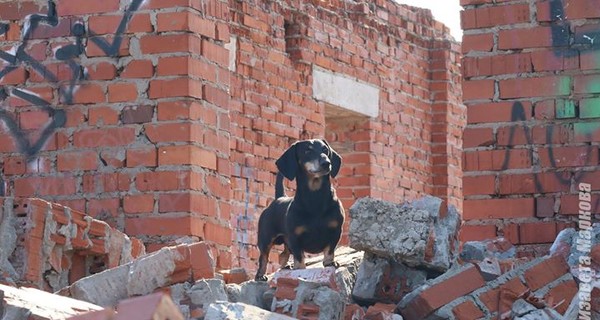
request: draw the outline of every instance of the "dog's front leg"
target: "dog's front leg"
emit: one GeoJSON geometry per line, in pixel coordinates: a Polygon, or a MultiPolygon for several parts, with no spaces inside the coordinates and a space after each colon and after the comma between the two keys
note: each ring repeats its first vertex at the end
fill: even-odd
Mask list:
{"type": "Polygon", "coordinates": [[[323,264],[324,267],[332,266],[338,269],[339,265],[338,263],[334,261],[335,247],[327,246],[324,251],[324,255],[323,264]]]}

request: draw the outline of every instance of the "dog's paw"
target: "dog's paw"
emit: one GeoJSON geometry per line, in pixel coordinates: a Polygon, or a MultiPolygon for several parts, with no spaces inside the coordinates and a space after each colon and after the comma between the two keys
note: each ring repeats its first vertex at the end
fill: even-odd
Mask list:
{"type": "Polygon", "coordinates": [[[340,267],[340,264],[337,262],[334,261],[328,264],[324,264],[324,267],[329,267],[331,266],[337,269],[338,268],[340,267]]]}
{"type": "Polygon", "coordinates": [[[268,279],[266,275],[262,275],[262,276],[257,275],[255,278],[255,281],[259,281],[266,282],[268,279]]]}

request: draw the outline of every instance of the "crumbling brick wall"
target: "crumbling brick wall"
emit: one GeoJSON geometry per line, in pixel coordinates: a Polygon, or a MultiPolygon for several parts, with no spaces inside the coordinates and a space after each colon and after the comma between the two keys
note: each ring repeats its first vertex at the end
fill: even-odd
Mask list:
{"type": "MultiPolygon", "coordinates": [[[[534,0],[515,2],[484,0],[460,0],[465,9],[462,13],[463,47],[464,102],[467,106],[467,125],[464,135],[464,214],[463,241],[494,237],[500,233],[515,244],[521,245],[521,251],[534,254],[544,252],[560,230],[577,219],[579,213],[578,200],[579,183],[590,183],[593,191],[599,190],[598,176],[599,164],[598,136],[599,132],[598,75],[600,49],[594,39],[600,31],[600,13],[596,1],[534,0]]],[[[592,215],[600,212],[596,193],[592,192],[592,215]]]]}
{"type": "MultiPolygon", "coordinates": [[[[365,2],[341,1],[254,1],[230,2],[232,15],[231,30],[237,51],[231,86],[232,152],[233,225],[236,231],[241,266],[253,269],[258,252],[255,246],[257,220],[261,210],[273,197],[275,160],[295,139],[325,137],[343,157],[343,167],[335,181],[337,192],[347,210],[358,197],[369,196],[394,201],[401,201],[425,194],[435,194],[460,207],[461,196],[460,138],[464,114],[460,98],[459,49],[457,44],[448,40],[448,30],[433,19],[429,12],[396,4],[391,1],[365,2]],[[318,72],[330,73],[376,88],[380,93],[376,117],[350,111],[346,106],[318,99],[318,72]]],[[[287,183],[288,194],[293,193],[294,183],[287,183]]]]}
{"type": "MultiPolygon", "coordinates": [[[[424,194],[437,195],[460,208],[462,196],[460,154],[464,111],[460,102],[459,45],[449,38],[448,29],[434,20],[429,12],[388,1],[373,2],[292,0],[270,1],[224,1],[108,0],[84,6],[73,0],[0,0],[0,103],[0,131],[0,194],[11,196],[36,196],[81,210],[145,241],[149,252],[184,235],[209,241],[217,248],[217,268],[239,265],[254,269],[257,217],[273,196],[275,160],[296,138],[326,137],[344,158],[343,168],[335,183],[346,208],[357,198],[368,195],[398,202],[424,194]],[[362,90],[371,94],[358,109],[372,106],[366,111],[349,108],[352,102],[335,100],[362,90]],[[327,77],[349,85],[329,99],[330,92],[315,84],[327,77]]],[[[289,194],[294,184],[287,182],[289,194]]]]}

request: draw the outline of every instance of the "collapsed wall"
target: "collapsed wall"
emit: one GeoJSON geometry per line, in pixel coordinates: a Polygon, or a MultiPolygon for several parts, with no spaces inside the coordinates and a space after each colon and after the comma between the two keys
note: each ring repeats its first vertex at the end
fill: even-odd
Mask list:
{"type": "Polygon", "coordinates": [[[144,245],[140,240],[129,237],[102,221],[94,219],[76,210],[39,199],[21,198],[0,198],[0,282],[12,283],[54,292],[86,276],[127,263],[145,253],[144,245]]]}

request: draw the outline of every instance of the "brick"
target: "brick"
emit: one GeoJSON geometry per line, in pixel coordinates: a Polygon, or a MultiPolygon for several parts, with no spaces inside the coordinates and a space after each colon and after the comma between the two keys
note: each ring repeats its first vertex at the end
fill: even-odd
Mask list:
{"type": "MultiPolygon", "coordinates": [[[[123,19],[123,14],[118,14],[116,15],[107,15],[89,16],[88,27],[97,35],[114,34],[116,30],[118,30],[119,26],[123,19]]],[[[152,32],[153,30],[152,23],[150,19],[150,15],[136,12],[128,23],[125,33],[133,33],[152,32]]]]}
{"type": "MultiPolygon", "coordinates": [[[[203,238],[208,241],[215,242],[215,243],[227,246],[231,246],[233,237],[231,228],[209,222],[204,223],[204,233],[205,237],[203,238]]],[[[216,216],[216,213],[206,213],[206,215],[212,216],[216,216]]]]}
{"type": "Polygon", "coordinates": [[[153,212],[155,200],[153,194],[143,194],[141,195],[128,195],[123,198],[123,209],[125,213],[135,214],[138,213],[149,213],[153,212]]]}
{"type": "Polygon", "coordinates": [[[584,50],[580,52],[580,66],[581,70],[596,70],[600,69],[600,52],[597,50],[584,50]]]}
{"type": "Polygon", "coordinates": [[[183,97],[202,98],[203,91],[202,84],[197,80],[185,78],[175,78],[177,79],[157,80],[151,80],[148,94],[151,99],[167,98],[174,97],[183,97]]]}
{"type": "Polygon", "coordinates": [[[575,94],[596,93],[600,93],[600,83],[598,83],[596,75],[576,75],[573,80],[574,86],[574,90],[573,90],[575,94]]]}
{"type": "Polygon", "coordinates": [[[533,48],[556,47],[568,45],[569,33],[566,29],[561,32],[556,32],[552,27],[538,26],[539,27],[527,28],[519,28],[503,30],[500,30],[498,34],[498,49],[502,50],[519,49],[533,48]]]}
{"type": "Polygon", "coordinates": [[[566,281],[549,290],[544,297],[544,300],[549,304],[558,304],[555,309],[559,314],[564,315],[568,307],[570,302],[578,292],[578,287],[574,280],[570,279],[566,281]]]}
{"type": "Polygon", "coordinates": [[[494,95],[494,80],[471,80],[463,82],[463,97],[464,101],[479,100],[491,100],[494,95]]]}
{"type": "Polygon", "coordinates": [[[511,146],[526,145],[531,144],[532,138],[532,130],[530,127],[522,125],[515,125],[511,126],[501,127],[497,129],[497,138],[499,146],[511,146]]]}
{"type": "Polygon", "coordinates": [[[129,106],[124,108],[123,109],[120,116],[122,124],[137,124],[148,123],[152,121],[154,116],[154,106],[129,106]]]}
{"type": "Polygon", "coordinates": [[[97,36],[88,38],[93,41],[88,41],[88,45],[86,47],[86,55],[89,57],[103,57],[107,56],[120,57],[129,56],[130,37],[114,38],[116,37],[112,35],[108,35],[106,36],[97,36]],[[105,48],[98,46],[97,41],[101,41],[108,44],[110,48],[105,48]],[[95,41],[92,39],[96,39],[95,41]],[[117,47],[116,45],[120,45],[117,47]]]}
{"type": "Polygon", "coordinates": [[[559,119],[565,119],[572,118],[576,117],[576,109],[574,101],[570,100],[562,100],[562,99],[556,101],[556,118],[559,119]]]}
{"type": "Polygon", "coordinates": [[[460,232],[460,238],[461,242],[472,241],[480,241],[488,239],[496,238],[496,225],[462,225],[460,232]]]}
{"type": "Polygon", "coordinates": [[[57,155],[57,170],[62,171],[94,170],[98,169],[98,164],[99,156],[96,151],[76,151],[72,152],[64,152],[57,155]]]}
{"type": "Polygon", "coordinates": [[[536,187],[534,174],[509,174],[505,175],[499,175],[499,193],[504,195],[509,194],[532,194],[536,192],[536,187]]]}
{"type": "Polygon", "coordinates": [[[467,127],[464,131],[463,136],[463,147],[465,148],[494,145],[495,139],[492,128],[471,128],[467,127]]]}
{"type": "Polygon", "coordinates": [[[110,146],[122,146],[130,144],[135,140],[135,128],[121,127],[119,128],[93,129],[81,130],[74,133],[73,140],[74,147],[87,147],[94,148],[110,146]]]}
{"type": "Polygon", "coordinates": [[[153,147],[147,148],[127,149],[126,154],[126,163],[127,167],[133,167],[142,166],[153,167],[157,166],[158,162],[157,153],[157,149],[153,147]]]}
{"type": "Polygon", "coordinates": [[[476,306],[472,300],[468,300],[453,308],[452,311],[457,320],[474,320],[486,317],[480,308],[476,306]]]}
{"type": "Polygon", "coordinates": [[[464,200],[464,220],[485,219],[491,219],[526,218],[533,217],[535,213],[534,206],[534,198],[507,198],[505,199],[486,199],[476,200],[470,199],[464,200]]]}
{"type": "Polygon", "coordinates": [[[194,280],[205,279],[211,279],[215,278],[215,271],[214,260],[209,247],[205,242],[199,242],[188,245],[190,252],[192,275],[194,280]]]}
{"type": "Polygon", "coordinates": [[[493,50],[494,44],[494,33],[483,33],[481,34],[464,34],[462,41],[462,53],[469,53],[472,51],[476,51],[489,52],[493,50]]]}
{"type": "Polygon", "coordinates": [[[500,98],[505,99],[511,98],[536,97],[542,97],[562,95],[569,95],[571,90],[571,78],[567,76],[555,76],[553,77],[527,78],[519,78],[503,80],[499,81],[500,98]]]}
{"type": "Polygon", "coordinates": [[[64,16],[69,16],[71,15],[76,16],[90,14],[95,14],[109,12],[115,12],[119,10],[120,0],[110,0],[94,3],[87,6],[81,6],[80,2],[76,0],[58,0],[56,4],[57,6],[56,8],[59,15],[64,16]]]}
{"type": "Polygon", "coordinates": [[[136,175],[136,186],[139,191],[170,191],[190,189],[191,187],[191,173],[186,171],[155,171],[153,172],[141,172],[136,175]]]}
{"type": "Polygon", "coordinates": [[[529,22],[529,6],[525,4],[516,4],[512,5],[508,5],[491,7],[486,7],[473,9],[475,14],[476,26],[474,27],[481,29],[498,26],[515,24],[529,22]]]}
{"type": "Polygon", "coordinates": [[[600,118],[600,110],[598,109],[598,105],[600,105],[600,98],[591,98],[589,99],[582,99],[580,100],[579,109],[579,116],[581,119],[594,118],[600,118]]]}
{"type": "Polygon", "coordinates": [[[213,61],[218,64],[224,67],[228,67],[229,63],[229,50],[226,48],[215,43],[211,42],[207,40],[202,40],[202,55],[211,61],[213,61]]]}
{"type": "Polygon", "coordinates": [[[480,175],[476,176],[463,176],[463,193],[465,196],[495,194],[496,177],[492,175],[480,175]]]}
{"type": "Polygon", "coordinates": [[[545,198],[536,198],[536,217],[540,218],[553,217],[555,213],[555,199],[553,198],[549,198],[543,197],[545,198]]]}
{"type": "Polygon", "coordinates": [[[527,293],[528,288],[517,278],[514,278],[497,287],[481,293],[479,297],[483,304],[487,307],[489,311],[493,313],[498,312],[501,308],[501,291],[509,292],[513,298],[512,301],[509,301],[510,305],[519,297],[527,293]]]}
{"type": "Polygon", "coordinates": [[[557,227],[556,223],[552,222],[537,222],[535,223],[521,223],[519,227],[519,236],[521,244],[530,244],[549,243],[553,243],[556,237],[557,233],[557,227]]]}
{"type": "Polygon", "coordinates": [[[532,116],[532,107],[530,103],[524,102],[518,105],[512,103],[503,102],[499,103],[484,103],[467,105],[467,121],[469,124],[480,123],[509,122],[531,120],[532,116]]]}
{"type": "Polygon", "coordinates": [[[600,122],[582,122],[580,123],[575,123],[573,128],[574,132],[574,138],[575,142],[592,142],[600,140],[600,122]]]}
{"type": "Polygon", "coordinates": [[[119,123],[119,114],[117,110],[113,108],[109,107],[90,107],[88,113],[88,121],[90,125],[95,126],[100,126],[115,125],[119,123]]]}
{"type": "Polygon", "coordinates": [[[526,284],[531,290],[535,291],[543,287],[549,283],[559,278],[569,272],[569,268],[562,256],[558,255],[556,256],[551,256],[538,264],[530,268],[524,273],[524,277],[526,284]]]}
{"type": "Polygon", "coordinates": [[[195,165],[209,169],[216,170],[217,168],[217,157],[215,153],[196,146],[188,145],[184,145],[180,146],[170,146],[160,147],[158,151],[158,165],[195,165]]]}
{"type": "Polygon", "coordinates": [[[136,101],[138,97],[138,92],[136,83],[115,83],[108,86],[108,102],[121,102],[136,101]]]}
{"type": "Polygon", "coordinates": [[[89,65],[84,68],[87,72],[87,78],[90,80],[111,80],[115,79],[117,74],[117,70],[115,65],[109,62],[100,62],[89,65]]]}
{"type": "MultiPolygon", "coordinates": [[[[101,103],[106,101],[106,96],[104,88],[98,84],[88,84],[77,87],[73,95],[73,99],[72,103],[77,104],[90,104],[101,103]]],[[[66,87],[61,87],[61,93],[62,91],[61,99],[63,103],[68,101],[64,101],[66,87]]]]}
{"type": "Polygon", "coordinates": [[[443,279],[424,290],[416,297],[400,310],[402,316],[409,320],[414,319],[423,319],[440,307],[485,285],[485,281],[478,270],[474,265],[468,265],[447,278],[443,279]]]}
{"type": "Polygon", "coordinates": [[[599,152],[596,147],[576,146],[565,146],[565,147],[543,148],[539,149],[540,164],[544,167],[549,168],[574,167],[597,165],[599,158],[599,152]]]}
{"type": "MultiPolygon", "coordinates": [[[[560,206],[559,213],[563,215],[578,215],[580,210],[579,207],[580,202],[579,195],[575,194],[576,195],[570,195],[564,194],[566,195],[561,195],[560,200],[560,206]]],[[[591,208],[590,212],[593,214],[597,214],[600,213],[600,204],[599,199],[597,194],[591,194],[591,208]]]]}
{"type": "Polygon", "coordinates": [[[140,38],[140,48],[143,54],[175,53],[178,52],[199,52],[197,51],[199,45],[198,39],[191,35],[192,34],[184,34],[156,35],[147,35],[140,38]]]}
{"type": "Polygon", "coordinates": [[[138,79],[151,78],[154,74],[154,67],[152,61],[148,60],[133,60],[125,66],[123,72],[119,75],[123,78],[130,79],[138,79]]]}
{"type": "Polygon", "coordinates": [[[122,320],[139,318],[146,319],[151,319],[163,317],[167,319],[179,320],[183,320],[184,317],[176,304],[172,300],[169,294],[159,292],[149,295],[140,297],[136,297],[121,301],[119,303],[117,307],[117,315],[115,320],[124,319],[122,320]]]}
{"type": "Polygon", "coordinates": [[[150,217],[146,217],[142,218],[125,218],[125,230],[126,234],[135,236],[136,235],[173,236],[197,236],[203,238],[203,226],[204,222],[199,218],[191,217],[162,217],[158,218],[150,217]]]}
{"type": "Polygon", "coordinates": [[[365,314],[364,320],[382,320],[390,318],[395,312],[396,304],[386,304],[378,302],[368,308],[365,314]]]}
{"type": "Polygon", "coordinates": [[[277,287],[279,279],[301,279],[305,281],[317,283],[328,286],[328,287],[333,289],[337,289],[337,286],[335,278],[336,276],[335,268],[329,267],[323,268],[314,268],[291,270],[284,269],[280,270],[273,274],[272,278],[270,279],[269,284],[272,287],[277,287]]]}
{"type": "Polygon", "coordinates": [[[148,138],[152,143],[169,142],[189,142],[202,141],[202,133],[198,125],[187,122],[182,123],[153,123],[144,125],[145,132],[148,138]]]}
{"type": "Polygon", "coordinates": [[[482,171],[501,170],[527,168],[531,168],[532,158],[531,151],[526,149],[507,149],[505,150],[494,150],[472,151],[465,151],[463,154],[463,168],[465,172],[470,171],[482,171]]]}
{"type": "Polygon", "coordinates": [[[531,62],[533,66],[533,70],[538,72],[543,71],[548,71],[571,70],[579,68],[579,52],[556,49],[537,51],[531,53],[531,62]]]}

